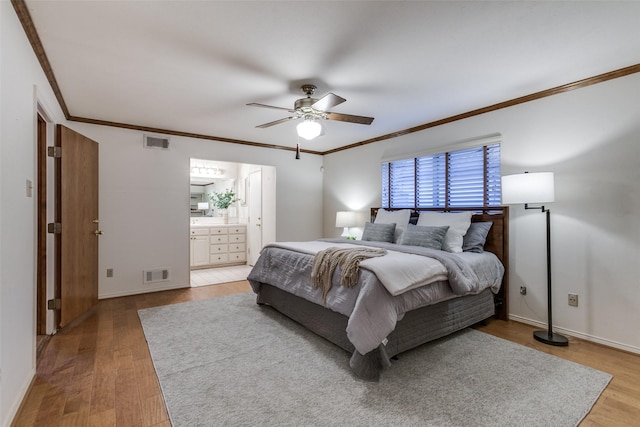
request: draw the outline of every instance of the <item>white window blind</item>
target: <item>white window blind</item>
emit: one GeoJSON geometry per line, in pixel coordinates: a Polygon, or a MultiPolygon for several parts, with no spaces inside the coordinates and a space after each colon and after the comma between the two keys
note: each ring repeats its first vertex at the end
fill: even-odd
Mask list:
{"type": "Polygon", "coordinates": [[[486,206],[499,206],[501,203],[501,172],[500,165],[501,163],[500,144],[494,144],[486,147],[487,168],[486,173],[486,183],[487,199],[486,206]]]}
{"type": "Polygon", "coordinates": [[[448,195],[448,205],[454,207],[484,206],[484,146],[470,149],[455,151],[448,154],[448,168],[449,172],[448,195]]]}
{"type": "Polygon", "coordinates": [[[413,206],[415,203],[415,159],[407,159],[389,163],[389,207],[398,207],[413,206]]]}
{"type": "Polygon", "coordinates": [[[444,207],[446,200],[446,154],[433,155],[420,157],[416,159],[416,207],[444,207]]]}
{"type": "Polygon", "coordinates": [[[470,207],[499,206],[501,201],[500,174],[500,143],[409,159],[382,163],[382,207],[470,207]]]}

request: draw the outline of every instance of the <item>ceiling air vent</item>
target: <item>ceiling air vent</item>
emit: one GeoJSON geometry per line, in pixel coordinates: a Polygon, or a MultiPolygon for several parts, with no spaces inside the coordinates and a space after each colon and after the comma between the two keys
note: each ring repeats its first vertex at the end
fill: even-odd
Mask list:
{"type": "Polygon", "coordinates": [[[144,135],[143,142],[143,146],[146,148],[162,149],[167,150],[169,149],[169,138],[148,135],[144,135]]]}

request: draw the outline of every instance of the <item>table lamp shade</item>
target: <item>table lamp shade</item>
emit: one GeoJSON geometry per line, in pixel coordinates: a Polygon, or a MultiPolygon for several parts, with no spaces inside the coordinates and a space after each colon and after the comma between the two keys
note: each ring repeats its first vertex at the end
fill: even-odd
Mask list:
{"type": "Polygon", "coordinates": [[[336,214],[336,221],[335,228],[346,227],[354,227],[358,225],[357,219],[357,213],[354,211],[338,211],[336,214]]]}

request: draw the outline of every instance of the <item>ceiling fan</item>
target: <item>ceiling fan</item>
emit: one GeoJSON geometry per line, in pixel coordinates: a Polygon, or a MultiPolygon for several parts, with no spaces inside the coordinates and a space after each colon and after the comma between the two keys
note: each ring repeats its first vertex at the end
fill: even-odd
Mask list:
{"type": "Polygon", "coordinates": [[[303,121],[297,125],[297,131],[299,136],[304,138],[310,140],[320,135],[322,129],[319,122],[321,119],[341,121],[360,124],[370,125],[375,118],[344,114],[327,111],[328,109],[337,106],[347,100],[332,93],[331,92],[319,99],[311,98],[317,89],[316,85],[308,84],[304,84],[301,88],[306,97],[295,101],[293,109],[273,106],[257,103],[249,103],[248,106],[252,106],[275,109],[284,110],[294,114],[288,117],[256,126],[258,128],[265,128],[296,119],[303,119],[303,121]]]}

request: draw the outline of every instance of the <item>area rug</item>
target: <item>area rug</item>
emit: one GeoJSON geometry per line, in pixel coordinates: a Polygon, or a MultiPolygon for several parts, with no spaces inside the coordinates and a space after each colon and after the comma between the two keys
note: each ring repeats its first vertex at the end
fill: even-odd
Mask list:
{"type": "Polygon", "coordinates": [[[377,384],[355,378],[348,367],[349,354],[268,307],[255,305],[255,294],[245,293],[225,297],[140,310],[139,314],[173,426],[399,426],[575,426],[585,417],[612,377],[608,374],[477,331],[468,329],[404,353],[385,371],[377,384]]]}

